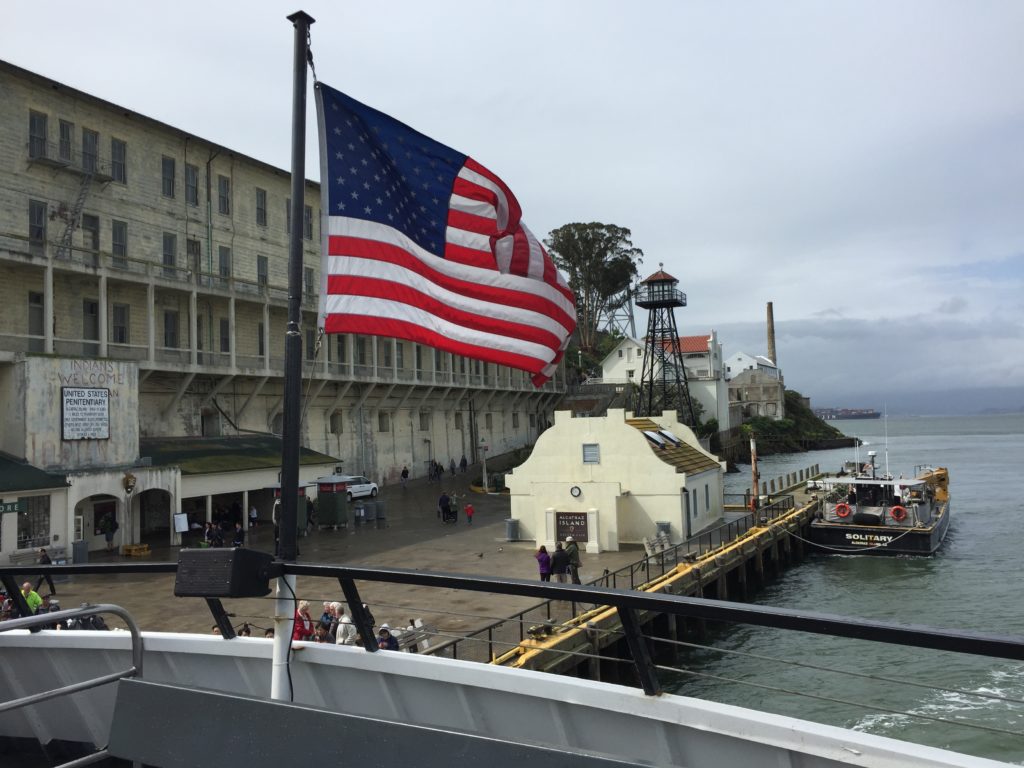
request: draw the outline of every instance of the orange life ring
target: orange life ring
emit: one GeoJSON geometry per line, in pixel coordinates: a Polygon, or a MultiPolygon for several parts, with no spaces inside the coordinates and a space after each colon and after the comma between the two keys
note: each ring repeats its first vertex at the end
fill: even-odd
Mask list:
{"type": "Polygon", "coordinates": [[[836,505],[835,510],[836,515],[840,518],[844,518],[848,517],[851,513],[851,509],[849,505],[845,502],[841,502],[836,505]]]}
{"type": "Polygon", "coordinates": [[[890,509],[890,517],[897,522],[901,522],[907,518],[907,511],[905,507],[897,505],[890,509]]]}

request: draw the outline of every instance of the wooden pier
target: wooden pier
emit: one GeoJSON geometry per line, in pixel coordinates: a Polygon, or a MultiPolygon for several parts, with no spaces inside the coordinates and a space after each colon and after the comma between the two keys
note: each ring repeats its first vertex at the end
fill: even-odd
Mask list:
{"type": "MultiPolygon", "coordinates": [[[[752,528],[737,538],[638,587],[642,591],[723,600],[746,601],[765,584],[805,557],[808,528],[819,507],[819,501],[796,487],[785,491],[795,496],[796,506],[791,512],[752,528]]],[[[495,659],[496,664],[585,677],[590,679],[633,683],[634,667],[610,659],[630,659],[617,610],[598,605],[551,629],[550,635],[523,640],[519,646],[495,659]]],[[[639,617],[646,635],[671,641],[703,639],[707,629],[703,620],[653,613],[641,613],[639,617]]],[[[672,642],[653,642],[652,651],[656,664],[673,664],[679,647],[672,642]]]]}

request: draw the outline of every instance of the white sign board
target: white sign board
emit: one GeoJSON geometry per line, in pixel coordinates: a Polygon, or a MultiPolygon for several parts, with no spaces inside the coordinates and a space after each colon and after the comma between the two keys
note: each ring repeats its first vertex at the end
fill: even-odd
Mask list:
{"type": "Polygon", "coordinates": [[[189,530],[189,523],[187,513],[175,513],[173,516],[175,533],[187,533],[189,530]]]}
{"type": "Polygon", "coordinates": [[[109,439],[110,435],[109,398],[110,390],[105,388],[62,387],[62,440],[109,439]]]}

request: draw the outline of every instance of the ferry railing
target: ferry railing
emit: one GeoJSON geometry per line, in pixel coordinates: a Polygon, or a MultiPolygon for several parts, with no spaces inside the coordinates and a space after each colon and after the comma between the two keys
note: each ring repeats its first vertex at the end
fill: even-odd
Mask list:
{"type": "MultiPolygon", "coordinates": [[[[110,614],[118,616],[126,625],[131,636],[132,665],[126,669],[0,703],[0,713],[35,705],[50,700],[92,689],[124,679],[142,675],[144,650],[141,633],[133,618],[124,608],[111,604],[85,605],[78,608],[64,610],[0,621],[0,632],[27,629],[34,631],[68,620],[79,619],[100,614],[110,614]]],[[[55,768],[66,768],[90,765],[110,758],[107,748],[103,748],[86,756],[63,764],[55,768]]]]}
{"type": "MultiPolygon", "coordinates": [[[[290,575],[338,580],[357,626],[368,627],[356,581],[538,598],[551,604],[559,601],[566,606],[582,604],[617,609],[636,675],[645,692],[652,696],[662,691],[639,621],[641,613],[674,615],[686,619],[760,626],[929,649],[1024,661],[1024,637],[878,621],[805,611],[671,594],[624,590],[593,584],[579,585],[490,576],[427,572],[419,570],[275,562],[260,578],[290,575]]],[[[0,567],[0,578],[9,579],[16,573],[26,574],[59,573],[79,574],[164,573],[176,571],[176,563],[112,564],[0,567]]],[[[0,623],[0,627],[7,629],[50,623],[76,611],[72,610],[0,623]]],[[[135,667],[125,674],[141,673],[141,644],[135,624],[131,624],[135,667]]],[[[378,646],[371,632],[362,633],[365,650],[376,651],[378,646]]],[[[80,610],[110,610],[123,616],[115,606],[91,606],[80,610]]]]}

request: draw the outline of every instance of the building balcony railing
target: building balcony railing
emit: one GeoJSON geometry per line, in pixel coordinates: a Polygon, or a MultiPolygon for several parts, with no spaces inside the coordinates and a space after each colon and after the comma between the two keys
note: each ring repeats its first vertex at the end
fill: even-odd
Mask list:
{"type": "Polygon", "coordinates": [[[113,179],[111,164],[98,153],[81,152],[69,144],[47,141],[34,137],[29,140],[28,151],[28,162],[55,168],[61,168],[83,175],[92,175],[96,181],[109,181],[113,179]]]}
{"type": "Polygon", "coordinates": [[[651,284],[642,284],[637,291],[635,298],[635,303],[640,306],[646,308],[685,307],[687,303],[687,298],[684,292],[663,283],[655,283],[651,284]]]}

